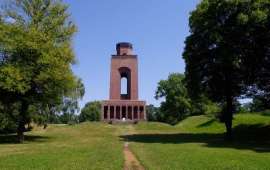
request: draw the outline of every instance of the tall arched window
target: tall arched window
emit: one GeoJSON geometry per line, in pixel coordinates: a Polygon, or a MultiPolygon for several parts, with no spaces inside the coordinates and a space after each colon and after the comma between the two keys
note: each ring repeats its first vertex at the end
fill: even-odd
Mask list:
{"type": "Polygon", "coordinates": [[[119,67],[119,73],[121,78],[120,82],[121,81],[120,93],[120,98],[123,100],[129,100],[131,96],[131,89],[130,91],[131,87],[131,73],[129,68],[125,67],[121,67],[120,69],[119,67]]]}
{"type": "Polygon", "coordinates": [[[121,80],[121,95],[127,95],[128,93],[127,88],[128,84],[127,79],[126,77],[122,77],[121,80]]]}

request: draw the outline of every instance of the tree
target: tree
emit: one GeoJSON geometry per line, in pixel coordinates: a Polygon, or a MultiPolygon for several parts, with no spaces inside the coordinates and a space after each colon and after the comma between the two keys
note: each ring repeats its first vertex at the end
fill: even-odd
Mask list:
{"type": "Polygon", "coordinates": [[[246,103],[240,104],[240,102],[236,109],[236,112],[239,113],[249,113],[253,110],[251,110],[252,103],[246,103]]]}
{"type": "Polygon", "coordinates": [[[190,115],[203,115],[201,114],[208,115],[213,115],[217,114],[221,112],[221,110],[220,106],[216,103],[215,103],[210,100],[205,96],[199,96],[195,99],[191,100],[191,111],[190,115]]]}
{"type": "Polygon", "coordinates": [[[150,121],[157,121],[161,120],[159,118],[161,117],[160,113],[160,109],[159,108],[154,106],[155,105],[149,104],[151,105],[147,105],[146,108],[147,120],[150,121]]]}
{"type": "Polygon", "coordinates": [[[78,115],[77,115],[73,113],[64,113],[59,116],[59,121],[64,124],[67,124],[71,125],[75,124],[79,122],[79,118],[78,115]]]}
{"type": "Polygon", "coordinates": [[[231,138],[232,128],[232,123],[234,107],[234,102],[242,95],[247,94],[250,88],[256,86],[260,89],[264,89],[265,82],[269,81],[269,65],[267,66],[263,63],[269,63],[270,41],[269,22],[270,24],[270,0],[249,0],[245,1],[233,0],[203,0],[191,14],[189,22],[191,34],[187,37],[185,50],[183,54],[186,65],[186,79],[188,90],[192,97],[195,98],[202,94],[205,95],[215,102],[223,104],[225,107],[223,118],[226,126],[227,136],[231,138]]]}
{"type": "Polygon", "coordinates": [[[161,80],[158,84],[158,85],[155,96],[156,99],[165,98],[165,101],[161,103],[160,110],[163,114],[164,117],[162,118],[164,122],[174,125],[184,118],[190,111],[191,105],[190,100],[188,96],[187,90],[185,86],[184,79],[184,74],[174,73],[169,75],[167,80],[161,80]]]}
{"type": "Polygon", "coordinates": [[[72,123],[72,124],[77,122],[77,118],[78,118],[75,114],[77,111],[78,113],[80,109],[78,99],[82,99],[83,95],[84,97],[85,89],[81,79],[78,79],[76,88],[70,90],[70,92],[69,96],[65,97],[64,97],[62,105],[60,107],[60,111],[62,114],[60,118],[62,123],[68,123],[68,124],[72,123]]]}
{"type": "Polygon", "coordinates": [[[259,112],[263,111],[268,110],[270,109],[269,98],[267,98],[264,96],[254,96],[253,99],[252,104],[251,102],[250,106],[251,104],[250,109],[252,112],[259,112]]]}
{"type": "Polygon", "coordinates": [[[100,120],[101,112],[101,102],[99,101],[95,101],[93,102],[88,102],[84,107],[81,112],[79,116],[79,120],[80,122],[91,121],[98,121],[100,120]]]}
{"type": "Polygon", "coordinates": [[[5,114],[5,111],[3,106],[0,102],[0,132],[1,134],[12,133],[16,132],[16,123],[12,120],[8,114],[5,114]]]}
{"type": "Polygon", "coordinates": [[[75,88],[70,89],[68,93],[64,96],[62,102],[58,101],[57,103],[47,104],[44,106],[39,104],[35,106],[32,106],[32,113],[36,114],[37,115],[33,115],[34,119],[35,122],[41,125],[42,123],[45,127],[49,123],[58,123],[73,124],[78,122],[77,118],[76,113],[78,113],[80,109],[79,104],[79,100],[84,96],[85,90],[84,86],[81,79],[76,79],[77,83],[75,87],[75,88]]]}
{"type": "Polygon", "coordinates": [[[34,105],[39,104],[43,109],[47,106],[54,106],[62,103],[64,96],[68,96],[70,90],[75,88],[77,83],[70,65],[75,63],[75,58],[72,47],[72,39],[73,35],[76,31],[76,26],[69,20],[68,6],[63,4],[60,0],[11,0],[8,8],[1,11],[0,17],[0,99],[7,108],[11,105],[15,104],[19,104],[18,114],[12,115],[17,122],[17,131],[19,143],[24,141],[23,134],[25,130],[25,126],[30,119],[31,121],[31,115],[28,111],[30,105],[34,105]]]}
{"type": "Polygon", "coordinates": [[[31,105],[30,109],[28,112],[33,115],[29,117],[31,117],[33,122],[38,124],[39,125],[44,125],[45,128],[49,124],[60,124],[58,123],[71,124],[78,123],[78,116],[75,114],[78,113],[80,109],[79,104],[79,100],[84,96],[85,90],[84,86],[81,79],[76,79],[77,83],[75,87],[75,88],[70,89],[66,96],[64,96],[62,102],[53,103],[51,104],[45,103],[45,105],[38,103],[34,105],[31,105]]]}

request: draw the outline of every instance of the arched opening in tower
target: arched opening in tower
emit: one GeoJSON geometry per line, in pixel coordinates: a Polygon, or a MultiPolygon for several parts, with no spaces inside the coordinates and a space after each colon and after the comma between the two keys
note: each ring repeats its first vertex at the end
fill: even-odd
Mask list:
{"type": "Polygon", "coordinates": [[[121,81],[120,87],[121,91],[120,92],[120,96],[121,100],[130,100],[131,98],[131,72],[129,68],[125,67],[121,67],[119,70],[120,75],[121,79],[120,81],[121,81]]]}
{"type": "Polygon", "coordinates": [[[127,79],[126,77],[122,77],[121,80],[121,95],[127,95],[128,94],[127,89],[127,84],[128,86],[127,79]]]}

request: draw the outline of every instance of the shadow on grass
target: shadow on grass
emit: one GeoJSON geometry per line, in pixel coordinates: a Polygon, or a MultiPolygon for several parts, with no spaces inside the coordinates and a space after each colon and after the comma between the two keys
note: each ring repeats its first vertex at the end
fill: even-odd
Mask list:
{"type": "Polygon", "coordinates": [[[270,116],[270,111],[268,110],[269,111],[265,111],[261,113],[263,116],[270,116]]]}
{"type": "Polygon", "coordinates": [[[212,119],[208,121],[197,126],[197,127],[201,128],[199,127],[206,127],[211,125],[217,120],[214,119],[212,119]]]}
{"type": "MultiPolygon", "coordinates": [[[[0,135],[0,144],[18,144],[17,135],[15,134],[9,134],[5,135],[0,135]]],[[[30,142],[46,142],[49,138],[50,137],[43,136],[27,135],[25,135],[25,141],[24,141],[25,143],[30,142]]]]}
{"type": "Polygon", "coordinates": [[[167,144],[169,143],[174,144],[197,143],[203,143],[205,147],[226,148],[245,149],[252,150],[258,152],[270,152],[270,126],[266,126],[261,124],[257,124],[255,125],[240,125],[234,128],[234,135],[233,140],[229,141],[224,140],[224,134],[204,133],[187,133],[165,134],[137,134],[120,136],[121,140],[127,141],[145,143],[156,143],[167,144]]]}

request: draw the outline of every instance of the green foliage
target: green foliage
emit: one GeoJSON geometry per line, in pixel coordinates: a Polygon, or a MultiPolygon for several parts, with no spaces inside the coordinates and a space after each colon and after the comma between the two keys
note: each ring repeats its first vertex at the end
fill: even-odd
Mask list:
{"type": "Polygon", "coordinates": [[[167,122],[165,123],[175,124],[179,121],[181,120],[190,112],[191,106],[190,100],[187,93],[187,90],[184,83],[184,74],[174,73],[170,74],[167,80],[161,80],[158,84],[158,85],[155,96],[156,99],[165,98],[165,101],[161,103],[160,110],[162,113],[162,121],[167,122]]]}
{"type": "Polygon", "coordinates": [[[249,113],[251,110],[251,104],[249,103],[245,104],[243,104],[238,107],[236,111],[238,113],[249,113]]]}
{"type": "Polygon", "coordinates": [[[221,112],[221,108],[218,104],[213,102],[206,97],[205,96],[201,96],[196,99],[191,100],[191,111],[190,115],[203,115],[201,114],[208,115],[216,115],[221,112]]]}
{"type": "Polygon", "coordinates": [[[8,115],[3,113],[4,112],[0,112],[0,134],[5,133],[12,133],[16,132],[16,122],[13,121],[8,115]]]}
{"type": "Polygon", "coordinates": [[[181,120],[188,116],[195,115],[200,115],[204,114],[209,115],[213,115],[219,113],[221,110],[218,104],[214,103],[205,96],[202,95],[195,99],[191,100],[187,92],[186,85],[184,81],[184,74],[174,73],[170,74],[167,80],[161,80],[158,85],[156,92],[156,99],[165,98],[165,101],[161,103],[160,109],[150,105],[147,108],[147,112],[148,120],[153,121],[165,122],[173,125],[178,123],[181,120]]]}
{"type": "Polygon", "coordinates": [[[211,100],[226,106],[224,113],[224,118],[228,133],[229,135],[231,131],[232,116],[234,109],[234,103],[238,97],[249,94],[252,91],[260,91],[265,94],[270,94],[269,83],[270,68],[269,67],[270,62],[269,58],[270,50],[270,32],[269,28],[270,20],[270,0],[249,0],[245,1],[233,0],[223,1],[225,0],[203,0],[191,14],[189,22],[191,34],[187,37],[185,50],[183,55],[186,63],[186,80],[189,93],[194,99],[201,95],[206,95],[211,100]]]}
{"type": "Polygon", "coordinates": [[[10,105],[7,106],[3,105],[0,101],[0,133],[6,134],[7,133],[15,133],[17,129],[17,125],[14,118],[15,117],[18,115],[18,104],[10,105]]]}
{"type": "Polygon", "coordinates": [[[33,121],[39,125],[52,124],[75,124],[79,122],[76,113],[78,113],[80,109],[79,106],[79,102],[78,100],[82,98],[85,92],[85,89],[81,79],[77,79],[77,85],[73,88],[69,90],[67,95],[63,97],[63,100],[58,103],[59,104],[55,103],[52,105],[45,105],[45,107],[41,105],[33,105],[30,107],[31,111],[29,110],[32,116],[31,116],[33,121]]]}
{"type": "Polygon", "coordinates": [[[85,89],[81,79],[78,79],[75,88],[71,89],[67,97],[66,95],[61,106],[61,110],[63,113],[67,113],[74,114],[79,111],[78,99],[82,99],[83,95],[84,97],[85,89]]]}
{"type": "Polygon", "coordinates": [[[258,112],[270,109],[269,99],[268,96],[262,95],[257,95],[259,96],[255,96],[254,95],[253,100],[250,107],[251,111],[256,112],[258,112]]]}
{"type": "Polygon", "coordinates": [[[99,101],[96,101],[92,102],[88,102],[84,107],[81,112],[79,116],[79,120],[80,122],[91,121],[99,121],[101,116],[101,102],[99,101]]]}
{"type": "Polygon", "coordinates": [[[75,124],[79,122],[78,117],[75,113],[79,112],[80,108],[79,107],[78,99],[80,99],[84,96],[85,90],[84,86],[80,78],[79,80],[78,78],[77,85],[74,89],[70,90],[70,92],[69,96],[64,98],[63,101],[63,102],[59,107],[61,113],[59,117],[59,122],[67,124],[75,124]]]}
{"type": "Polygon", "coordinates": [[[18,135],[21,142],[23,139],[23,134],[25,125],[32,118],[28,108],[32,105],[38,106],[38,111],[48,107],[51,109],[62,103],[64,98],[70,97],[70,93],[77,85],[77,79],[73,73],[71,67],[75,60],[75,58],[72,47],[72,37],[76,31],[76,27],[69,19],[68,7],[59,0],[13,0],[8,2],[7,8],[0,11],[0,84],[0,99],[4,105],[15,103],[19,103],[20,106],[18,115],[14,117],[14,121],[18,123],[18,135]],[[8,96],[6,98],[2,96],[8,96]]]}
{"type": "Polygon", "coordinates": [[[77,123],[79,122],[78,117],[78,116],[73,113],[64,113],[59,116],[59,121],[60,123],[72,125],[77,123]]]}
{"type": "Polygon", "coordinates": [[[161,121],[161,115],[159,107],[155,107],[155,106],[151,104],[152,105],[147,105],[146,108],[147,120],[150,121],[161,121]]]}

